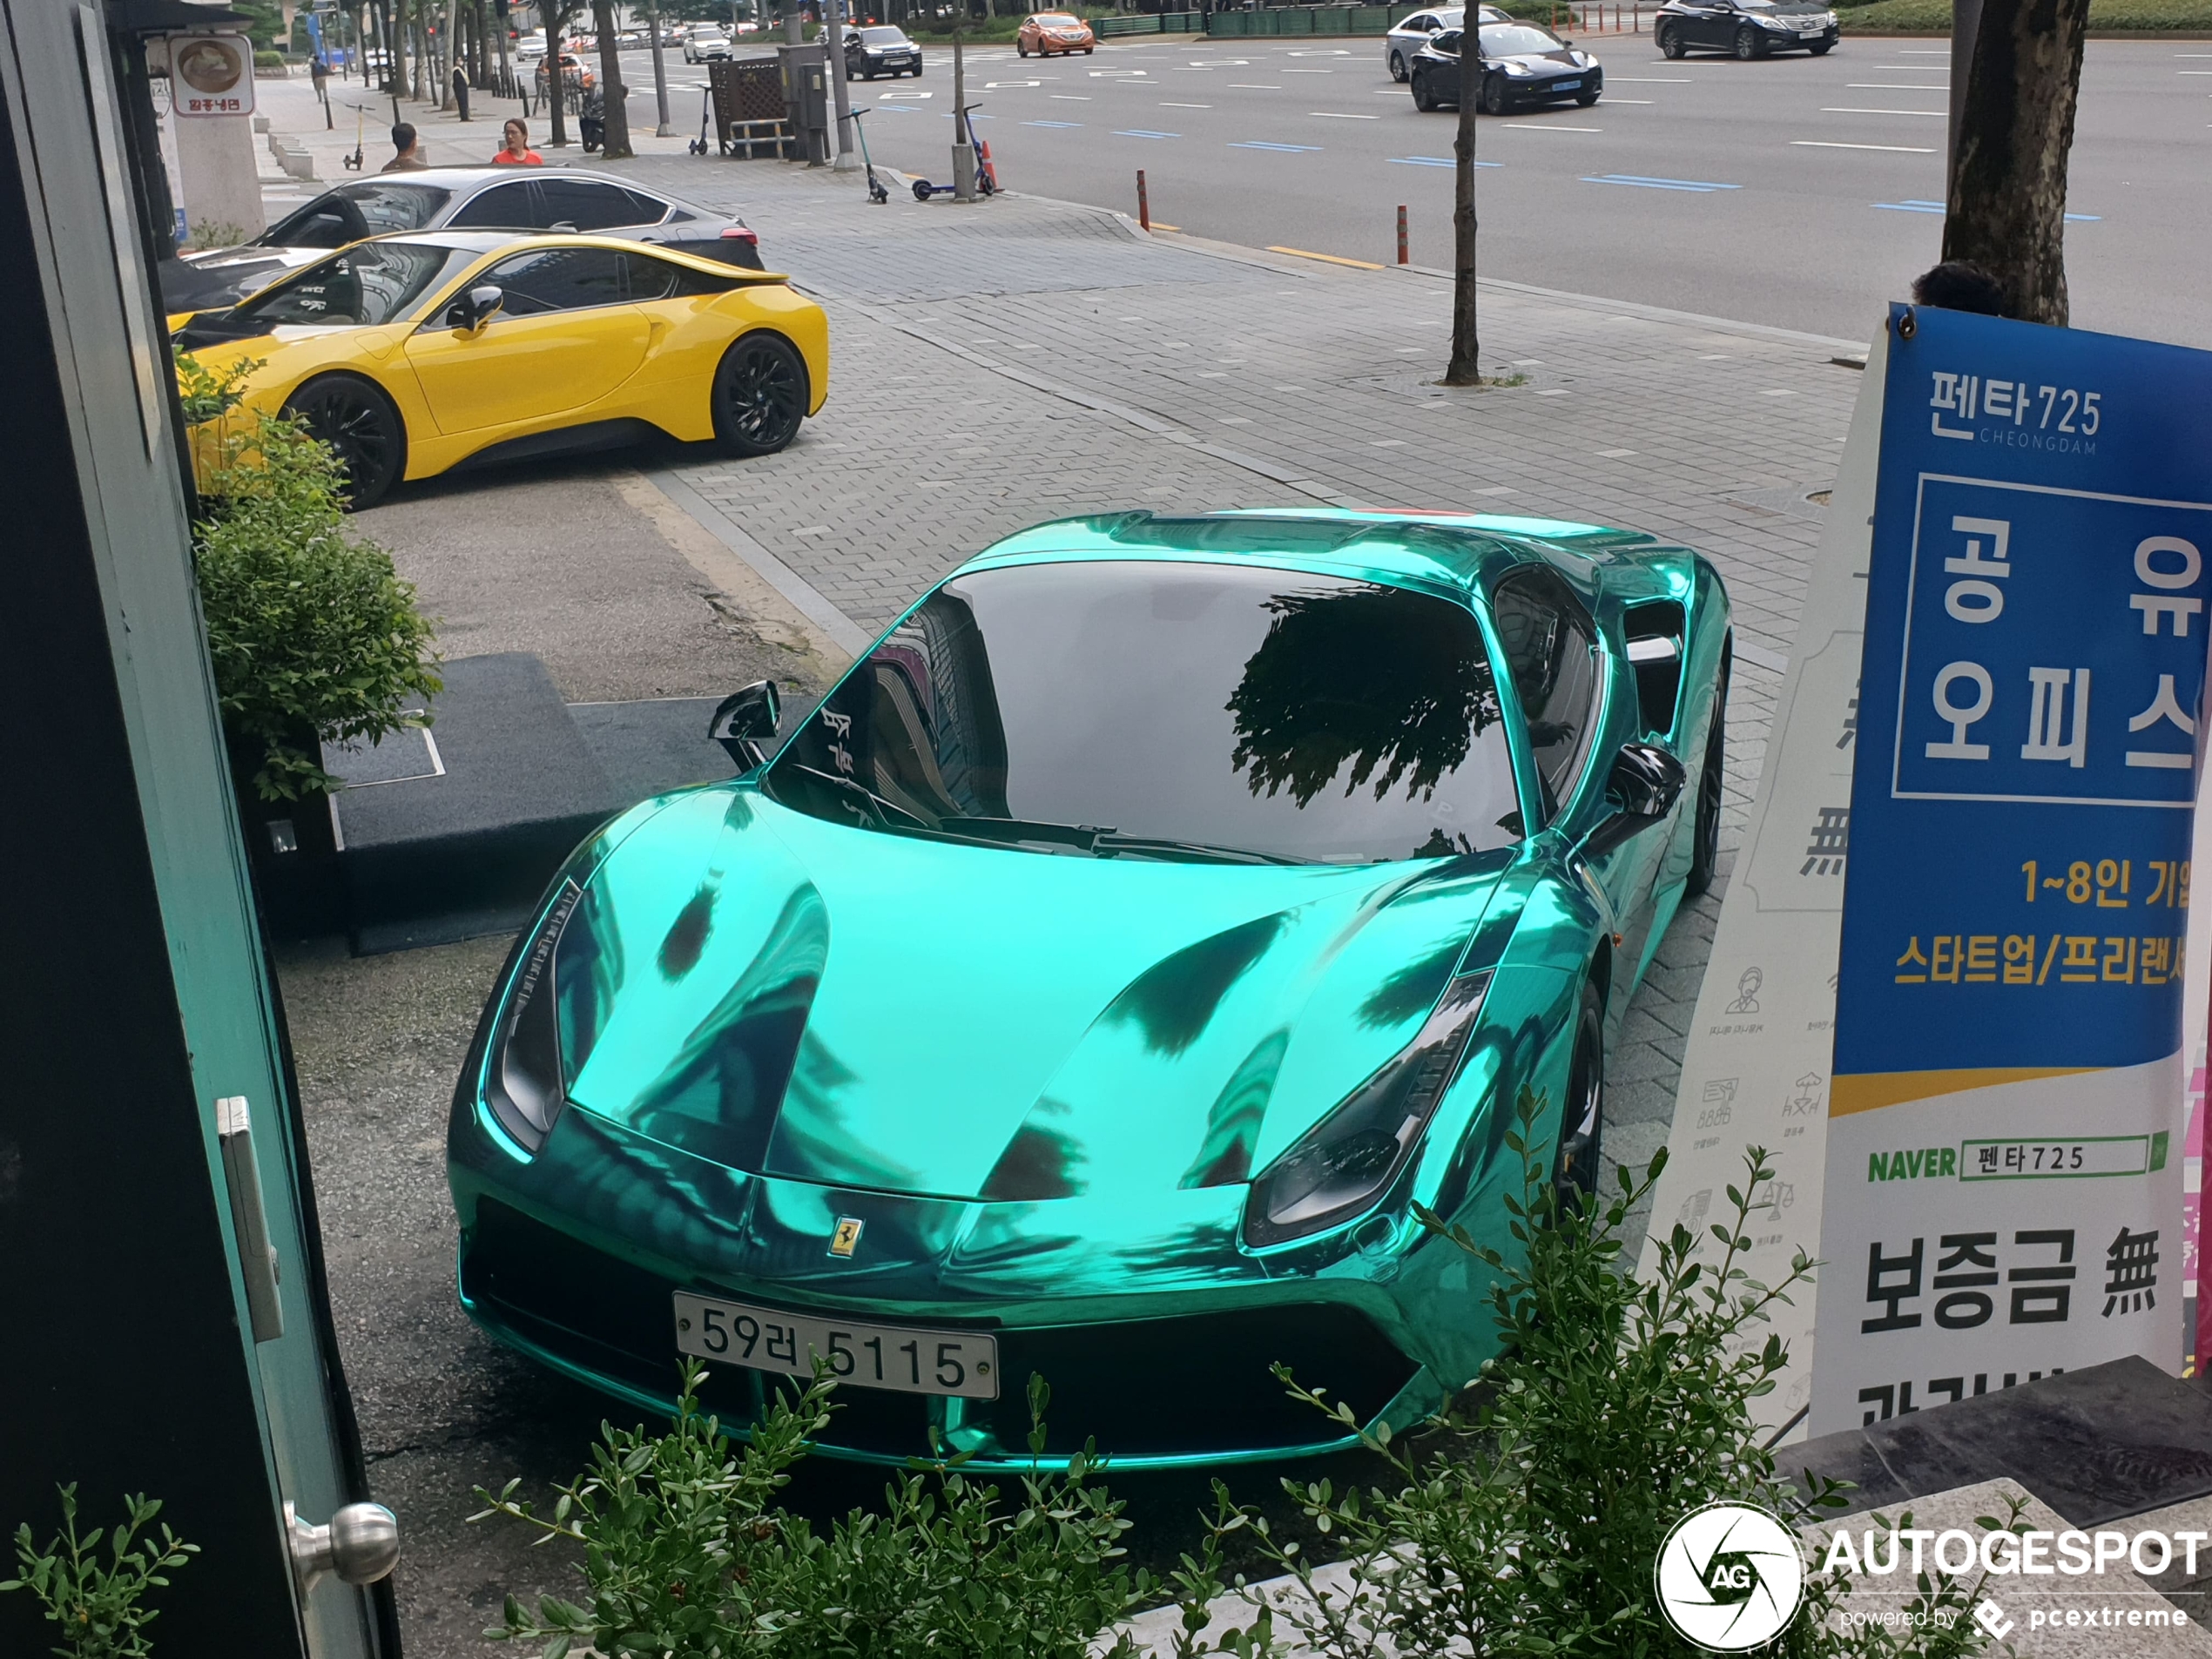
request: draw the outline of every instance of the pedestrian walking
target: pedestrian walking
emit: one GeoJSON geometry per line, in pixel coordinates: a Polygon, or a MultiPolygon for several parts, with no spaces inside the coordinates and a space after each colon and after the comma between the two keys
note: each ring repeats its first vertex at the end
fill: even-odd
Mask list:
{"type": "Polygon", "coordinates": [[[458,111],[458,119],[464,123],[469,121],[469,99],[470,82],[463,66],[457,61],[453,67],[451,80],[453,91],[458,111]]]}
{"type": "Polygon", "coordinates": [[[503,148],[492,158],[494,165],[543,165],[542,154],[529,148],[526,125],[522,119],[510,118],[503,125],[503,148]]]}

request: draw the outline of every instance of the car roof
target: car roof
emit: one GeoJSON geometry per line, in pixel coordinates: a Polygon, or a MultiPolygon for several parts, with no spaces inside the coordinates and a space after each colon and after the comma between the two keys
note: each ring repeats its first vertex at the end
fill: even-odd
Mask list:
{"type": "Polygon", "coordinates": [[[732,218],[725,210],[707,207],[660,186],[586,168],[555,165],[525,169],[485,162],[433,166],[397,174],[374,174],[367,179],[336,181],[323,194],[338,193],[354,185],[396,183],[428,185],[460,192],[486,188],[499,183],[555,179],[580,179],[634,190],[706,218],[732,218]]]}
{"type": "Polygon", "coordinates": [[[592,247],[651,255],[752,286],[786,282],[785,273],[757,272],[663,245],[643,245],[631,239],[589,234],[512,233],[492,230],[429,230],[392,233],[365,239],[350,246],[359,246],[372,243],[394,243],[428,246],[478,253],[523,252],[540,247],[592,247]]]}
{"type": "Polygon", "coordinates": [[[1141,510],[1053,521],[1020,532],[986,549],[961,568],[965,570],[1010,563],[1068,559],[1156,559],[1285,567],[1460,594],[1511,567],[1541,558],[1589,591],[1597,586],[1596,567],[1622,557],[1635,561],[1665,546],[1647,534],[1617,528],[1529,516],[1449,511],[1292,508],[1171,516],[1141,510]]]}

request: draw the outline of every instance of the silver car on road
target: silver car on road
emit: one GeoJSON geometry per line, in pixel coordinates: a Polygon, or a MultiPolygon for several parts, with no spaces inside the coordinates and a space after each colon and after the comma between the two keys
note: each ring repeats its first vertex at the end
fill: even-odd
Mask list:
{"type": "MultiPolygon", "coordinates": [[[[1385,63],[1393,80],[1403,84],[1408,79],[1412,60],[1416,51],[1440,30],[1461,29],[1467,21],[1465,6],[1445,6],[1414,12],[1394,25],[1385,37],[1385,63]]],[[[1477,25],[1511,21],[1507,14],[1494,5],[1477,5],[1477,25]]]]}

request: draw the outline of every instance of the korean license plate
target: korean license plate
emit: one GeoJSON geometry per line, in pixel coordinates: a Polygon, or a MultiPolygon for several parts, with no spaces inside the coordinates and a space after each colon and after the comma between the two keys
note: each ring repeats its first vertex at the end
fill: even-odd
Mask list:
{"type": "Polygon", "coordinates": [[[1822,38],[1825,32],[1824,29],[1800,32],[1800,39],[1815,40],[1822,38]]]}
{"type": "Polygon", "coordinates": [[[711,1360],[811,1379],[819,1355],[840,1380],[854,1386],[930,1395],[995,1400],[1000,1393],[995,1339],[984,1333],[890,1326],[826,1318],[712,1299],[678,1291],[673,1309],[678,1351],[711,1360]]]}
{"type": "Polygon", "coordinates": [[[1555,80],[1552,84],[1552,90],[1555,91],[1567,91],[1579,90],[1582,83],[1578,79],[1555,80]]]}

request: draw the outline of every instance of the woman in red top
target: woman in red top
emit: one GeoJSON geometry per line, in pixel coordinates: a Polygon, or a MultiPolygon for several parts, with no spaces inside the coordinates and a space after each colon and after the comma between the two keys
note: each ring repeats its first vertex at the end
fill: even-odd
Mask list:
{"type": "Polygon", "coordinates": [[[543,165],[543,156],[529,148],[526,125],[520,118],[510,118],[505,123],[503,131],[504,146],[492,159],[495,165],[543,165]]]}

